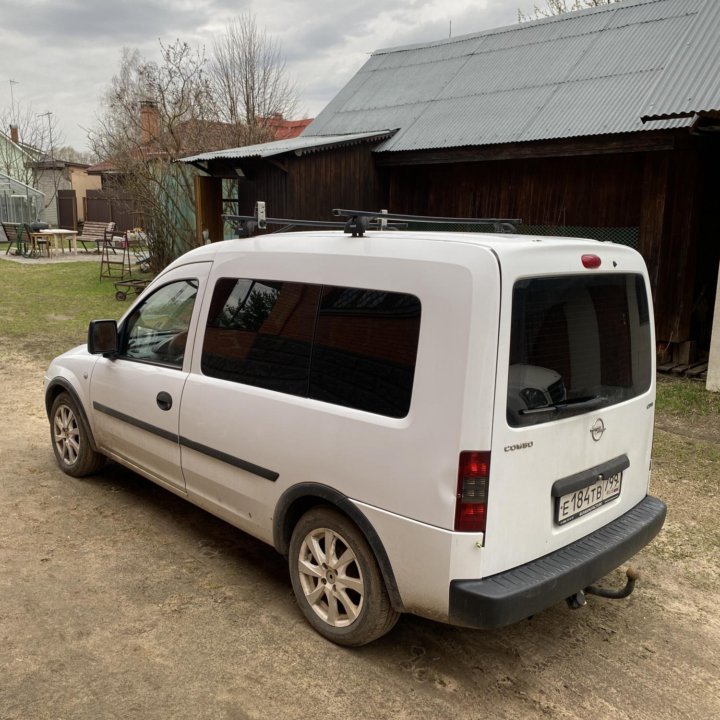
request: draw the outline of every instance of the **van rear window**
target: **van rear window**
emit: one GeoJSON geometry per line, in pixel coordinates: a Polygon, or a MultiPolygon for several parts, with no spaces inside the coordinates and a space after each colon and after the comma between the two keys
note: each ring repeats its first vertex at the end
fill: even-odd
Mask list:
{"type": "Polygon", "coordinates": [[[649,306],[643,277],[635,274],[596,274],[585,276],[562,276],[524,279],[516,282],[513,292],[511,340],[507,402],[507,416],[510,426],[517,427],[547,422],[569,415],[587,412],[628,400],[647,391],[651,383],[652,354],[649,306]]]}
{"type": "Polygon", "coordinates": [[[406,417],[410,407],[419,335],[421,306],[418,298],[412,295],[378,290],[251,279],[222,278],[215,286],[204,339],[201,368],[205,375],[392,417],[406,417]]]}

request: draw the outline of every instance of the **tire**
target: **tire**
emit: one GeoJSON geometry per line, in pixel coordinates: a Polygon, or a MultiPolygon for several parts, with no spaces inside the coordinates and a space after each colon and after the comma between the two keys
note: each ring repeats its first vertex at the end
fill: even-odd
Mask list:
{"type": "Polygon", "coordinates": [[[392,607],[374,555],[361,531],[345,516],[333,508],[324,506],[314,508],[303,515],[293,530],[289,552],[289,567],[293,589],[299,606],[308,621],[319,634],[338,645],[357,647],[373,641],[389,632],[397,622],[399,615],[392,607]]]}
{"type": "Polygon", "coordinates": [[[82,477],[96,473],[105,464],[105,457],[92,449],[88,434],[75,402],[68,393],[62,392],[54,400],[51,409],[50,418],[52,447],[59,466],[67,474],[74,477],[82,477]]]}
{"type": "Polygon", "coordinates": [[[127,294],[123,291],[118,290],[115,294],[115,299],[119,301],[123,301],[127,299],[127,294]]]}

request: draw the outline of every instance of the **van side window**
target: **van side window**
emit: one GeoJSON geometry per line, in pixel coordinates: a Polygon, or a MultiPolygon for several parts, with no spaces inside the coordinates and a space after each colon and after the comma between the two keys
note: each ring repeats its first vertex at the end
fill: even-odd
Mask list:
{"type": "Polygon", "coordinates": [[[295,395],[307,396],[311,342],[321,287],[296,283],[241,279],[220,279],[216,285],[210,309],[203,347],[201,369],[206,375],[295,395]]]}
{"type": "Polygon", "coordinates": [[[420,302],[417,297],[406,294],[362,289],[324,286],[313,346],[310,382],[310,396],[315,399],[393,417],[404,417],[409,412],[420,326],[420,302]]]}
{"type": "Polygon", "coordinates": [[[160,288],[146,299],[127,319],[121,337],[120,356],[132,360],[168,365],[178,368],[182,367],[187,336],[198,287],[198,282],[194,278],[170,283],[160,288]]]}
{"type": "Polygon", "coordinates": [[[211,303],[203,347],[201,369],[206,375],[393,417],[404,417],[409,412],[419,335],[421,305],[418,298],[407,294],[365,289],[246,279],[222,279],[217,282],[211,303]]]}

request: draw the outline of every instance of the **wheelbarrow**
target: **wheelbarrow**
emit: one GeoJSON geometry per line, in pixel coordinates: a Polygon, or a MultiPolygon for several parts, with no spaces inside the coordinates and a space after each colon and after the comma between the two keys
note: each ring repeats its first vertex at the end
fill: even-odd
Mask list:
{"type": "Polygon", "coordinates": [[[115,299],[119,301],[125,301],[129,295],[139,295],[146,287],[149,283],[151,279],[130,279],[113,282],[116,290],[115,299]]]}

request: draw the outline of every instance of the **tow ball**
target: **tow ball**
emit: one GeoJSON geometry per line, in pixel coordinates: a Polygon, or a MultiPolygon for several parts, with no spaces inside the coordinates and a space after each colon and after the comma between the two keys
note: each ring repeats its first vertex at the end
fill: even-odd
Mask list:
{"type": "Polygon", "coordinates": [[[577,609],[586,605],[586,595],[589,594],[610,599],[620,599],[628,597],[634,590],[636,582],[640,575],[634,568],[628,568],[626,572],[627,580],[625,586],[617,590],[603,588],[592,585],[585,588],[572,595],[565,600],[571,609],[577,609]]]}

